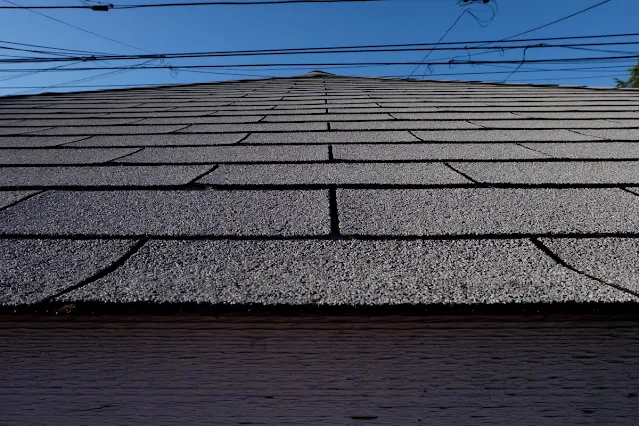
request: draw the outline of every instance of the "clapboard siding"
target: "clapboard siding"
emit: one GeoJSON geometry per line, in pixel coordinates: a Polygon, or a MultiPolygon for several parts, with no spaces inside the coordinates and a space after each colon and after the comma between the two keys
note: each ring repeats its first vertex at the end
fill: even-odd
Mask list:
{"type": "Polygon", "coordinates": [[[637,425],[639,411],[639,323],[628,321],[546,321],[537,319],[501,321],[436,321],[394,317],[386,318],[174,318],[13,319],[0,319],[0,425],[45,424],[207,424],[224,425],[247,424],[405,425],[416,424],[592,424],[637,425]]]}

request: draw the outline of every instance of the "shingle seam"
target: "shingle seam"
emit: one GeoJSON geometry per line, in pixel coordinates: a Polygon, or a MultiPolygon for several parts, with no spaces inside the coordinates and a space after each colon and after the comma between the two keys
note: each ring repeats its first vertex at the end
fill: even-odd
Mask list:
{"type": "Polygon", "coordinates": [[[485,183],[478,181],[467,174],[461,171],[454,167],[448,162],[443,162],[444,165],[454,172],[460,175],[466,179],[482,187],[491,187],[491,186],[485,183]]]}
{"type": "MultiPolygon", "coordinates": [[[[41,189],[36,192],[32,194],[27,195],[15,201],[4,206],[0,207],[0,212],[18,204],[29,199],[37,196],[45,192],[48,188],[46,189],[41,189]]],[[[6,187],[1,189],[6,190],[6,187]]]]}
{"type": "MultiPolygon", "coordinates": [[[[328,234],[267,235],[253,234],[240,235],[236,234],[212,234],[208,235],[194,234],[171,235],[165,234],[93,234],[82,233],[64,234],[38,233],[8,233],[0,234],[0,240],[12,239],[37,240],[41,239],[52,240],[138,240],[181,241],[204,241],[237,240],[260,241],[295,240],[348,240],[383,241],[387,240],[396,241],[445,241],[468,240],[517,240],[539,238],[568,239],[617,238],[626,238],[639,239],[639,233],[585,233],[581,234],[569,233],[562,234],[548,233],[461,234],[403,235],[379,234],[345,234],[340,232],[339,236],[328,234]]],[[[339,226],[339,222],[335,223],[339,226]]]]}
{"type": "Polygon", "coordinates": [[[203,178],[214,171],[218,168],[219,168],[219,164],[216,164],[204,172],[195,177],[185,184],[185,186],[191,186],[196,184],[198,180],[202,179],[203,178]]]}
{"type": "Polygon", "coordinates": [[[125,264],[127,260],[137,253],[148,240],[147,238],[140,239],[121,256],[109,265],[101,269],[91,276],[72,286],[66,288],[54,294],[43,299],[41,303],[47,303],[61,296],[69,293],[105,277],[116,270],[120,267],[125,264]]]}
{"type": "Polygon", "coordinates": [[[627,192],[636,196],[639,196],[639,192],[635,192],[631,190],[624,186],[621,186],[620,189],[621,189],[626,192],[627,192]]]}
{"type": "MultiPolygon", "coordinates": [[[[6,186],[0,185],[0,190],[6,191],[11,190],[52,190],[85,192],[112,191],[120,190],[135,191],[191,191],[195,190],[228,191],[309,191],[333,189],[380,190],[458,189],[524,189],[621,189],[625,186],[639,185],[639,183],[577,183],[573,184],[557,183],[528,184],[512,183],[493,183],[489,184],[481,183],[421,184],[383,184],[361,183],[340,183],[286,184],[213,184],[197,183],[174,184],[124,185],[68,185],[60,184],[48,186],[44,185],[16,185],[6,186]]],[[[639,194],[626,190],[626,191],[638,196],[639,194]]]]}
{"type": "Polygon", "coordinates": [[[517,142],[514,142],[514,144],[521,147],[534,152],[541,154],[550,158],[557,158],[552,155],[542,151],[525,146],[525,144],[517,142]]]}
{"type": "Polygon", "coordinates": [[[114,163],[118,160],[120,160],[127,157],[138,153],[144,150],[146,148],[141,148],[134,150],[134,151],[111,159],[105,162],[106,163],[114,163]]]}
{"type": "MultiPolygon", "coordinates": [[[[314,160],[284,160],[262,161],[237,161],[221,160],[212,158],[207,160],[175,162],[165,161],[150,161],[146,162],[138,161],[119,161],[111,160],[101,163],[40,163],[0,164],[0,168],[56,167],[106,167],[115,165],[122,166],[195,166],[217,164],[255,165],[296,164],[319,164],[326,163],[327,158],[314,160]]],[[[639,158],[612,158],[602,159],[582,158],[578,159],[558,158],[503,159],[471,159],[450,157],[452,158],[428,159],[379,160],[373,159],[361,160],[335,159],[333,163],[350,164],[376,164],[380,163],[387,164],[409,164],[468,163],[583,163],[592,163],[596,162],[607,163],[614,163],[639,161],[639,158]]],[[[635,185],[631,181],[628,185],[635,185]]],[[[134,152],[125,155],[134,155],[134,152]]]]}
{"type": "Polygon", "coordinates": [[[574,272],[617,290],[633,296],[639,300],[639,291],[636,291],[611,282],[606,281],[589,273],[583,271],[570,264],[563,259],[542,242],[540,241],[538,237],[533,237],[529,239],[535,246],[539,250],[558,264],[574,272]]]}
{"type": "Polygon", "coordinates": [[[589,134],[586,133],[582,131],[578,131],[574,129],[564,129],[567,130],[570,132],[578,134],[582,136],[586,136],[588,137],[595,138],[602,141],[613,141],[613,140],[605,138],[606,137],[597,136],[589,134]]]}
{"type": "Polygon", "coordinates": [[[187,129],[193,125],[191,124],[178,129],[169,132],[163,133],[159,133],[162,134],[173,134],[177,132],[180,132],[187,129]]]}
{"type": "MultiPolygon", "coordinates": [[[[408,130],[408,133],[419,140],[421,142],[426,142],[426,140],[422,138],[416,134],[415,134],[413,130],[408,130]]],[[[414,141],[413,143],[415,143],[414,141]]]]}
{"type": "MultiPolygon", "coordinates": [[[[230,146],[242,144],[245,140],[249,138],[249,136],[253,133],[249,132],[242,137],[242,138],[236,142],[231,144],[226,144],[206,145],[194,145],[197,146],[230,146]]],[[[184,147],[184,145],[178,145],[175,147],[180,147],[180,146],[184,147]]]]}

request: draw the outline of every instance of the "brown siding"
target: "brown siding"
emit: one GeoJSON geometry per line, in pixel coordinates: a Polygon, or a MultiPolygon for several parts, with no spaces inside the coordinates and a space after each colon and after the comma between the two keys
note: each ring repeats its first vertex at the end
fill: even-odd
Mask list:
{"type": "Polygon", "coordinates": [[[639,322],[545,321],[453,321],[435,322],[396,318],[253,318],[216,318],[159,318],[145,321],[133,319],[30,320],[0,319],[0,424],[168,424],[256,424],[399,425],[422,424],[597,424],[636,425],[639,413],[639,322]]]}

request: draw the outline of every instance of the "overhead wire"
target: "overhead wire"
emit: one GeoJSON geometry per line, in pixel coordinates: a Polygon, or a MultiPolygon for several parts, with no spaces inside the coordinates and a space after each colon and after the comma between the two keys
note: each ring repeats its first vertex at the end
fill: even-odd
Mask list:
{"type": "Polygon", "coordinates": [[[42,13],[35,10],[31,7],[25,6],[20,5],[9,0],[1,0],[7,3],[14,5],[17,8],[23,9],[39,15],[62,24],[78,30],[95,36],[121,45],[148,53],[153,54],[153,52],[147,50],[103,35],[97,33],[66,22],[42,13]]]}
{"type": "MultiPolygon", "coordinates": [[[[157,3],[122,5],[106,3],[102,3],[102,7],[97,8],[91,5],[34,5],[24,6],[33,9],[56,9],[97,10],[101,11],[158,8],[173,7],[190,7],[213,6],[245,6],[268,5],[305,4],[354,3],[365,3],[394,2],[399,0],[272,0],[268,1],[248,0],[239,0],[235,1],[219,1],[185,2],[157,3]]],[[[20,7],[16,6],[8,6],[0,7],[0,9],[17,9],[20,7]]]]}

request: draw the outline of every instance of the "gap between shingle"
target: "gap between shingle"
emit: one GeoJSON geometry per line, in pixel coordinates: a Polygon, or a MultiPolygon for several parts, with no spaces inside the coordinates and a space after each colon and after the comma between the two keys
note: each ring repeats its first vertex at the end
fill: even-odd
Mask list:
{"type": "Polygon", "coordinates": [[[529,239],[535,246],[538,249],[553,260],[558,264],[574,272],[620,291],[633,296],[639,299],[639,292],[624,287],[614,283],[608,282],[602,279],[588,273],[580,270],[568,263],[539,240],[538,237],[533,237],[529,239]]]}
{"type": "MultiPolygon", "coordinates": [[[[27,195],[9,204],[2,207],[0,207],[0,211],[6,210],[7,209],[17,204],[37,196],[47,191],[48,190],[45,189],[41,190],[37,190],[35,193],[27,195]]],[[[2,189],[4,190],[8,189],[3,187],[2,189]]]]}
{"type": "Polygon", "coordinates": [[[106,163],[113,163],[117,161],[118,160],[122,159],[140,152],[146,148],[140,148],[136,150],[127,154],[114,158],[105,162],[106,163]]]}
{"type": "Polygon", "coordinates": [[[534,152],[544,155],[551,158],[555,158],[555,157],[549,154],[526,146],[522,143],[516,142],[514,142],[514,144],[521,147],[534,152]]]}
{"type": "Polygon", "coordinates": [[[582,136],[586,136],[588,137],[595,138],[602,141],[613,141],[610,139],[606,139],[608,138],[592,135],[585,133],[572,129],[564,129],[562,130],[567,130],[576,134],[578,134],[582,136]]]}
{"type": "Polygon", "coordinates": [[[219,164],[214,164],[211,168],[197,176],[188,182],[185,186],[188,186],[196,184],[196,182],[214,171],[218,168],[219,168],[219,164]]]}
{"type": "Polygon", "coordinates": [[[627,192],[636,196],[639,196],[639,193],[635,192],[631,190],[626,187],[621,187],[619,188],[626,192],[627,192]]]}
{"type": "Polygon", "coordinates": [[[490,187],[489,185],[482,182],[478,181],[467,174],[457,169],[447,162],[443,162],[444,165],[456,173],[462,176],[468,180],[480,186],[485,187],[490,187]]]}
{"type": "Polygon", "coordinates": [[[109,265],[101,269],[93,275],[70,287],[64,289],[53,295],[44,298],[41,303],[47,303],[63,295],[78,289],[94,282],[104,277],[118,269],[121,266],[131,257],[138,252],[141,248],[148,240],[147,237],[139,240],[132,246],[121,256],[109,265]]]}
{"type": "Polygon", "coordinates": [[[329,208],[331,227],[331,237],[336,237],[340,236],[340,230],[338,208],[336,196],[336,188],[330,188],[328,193],[329,201],[329,208]]]}

